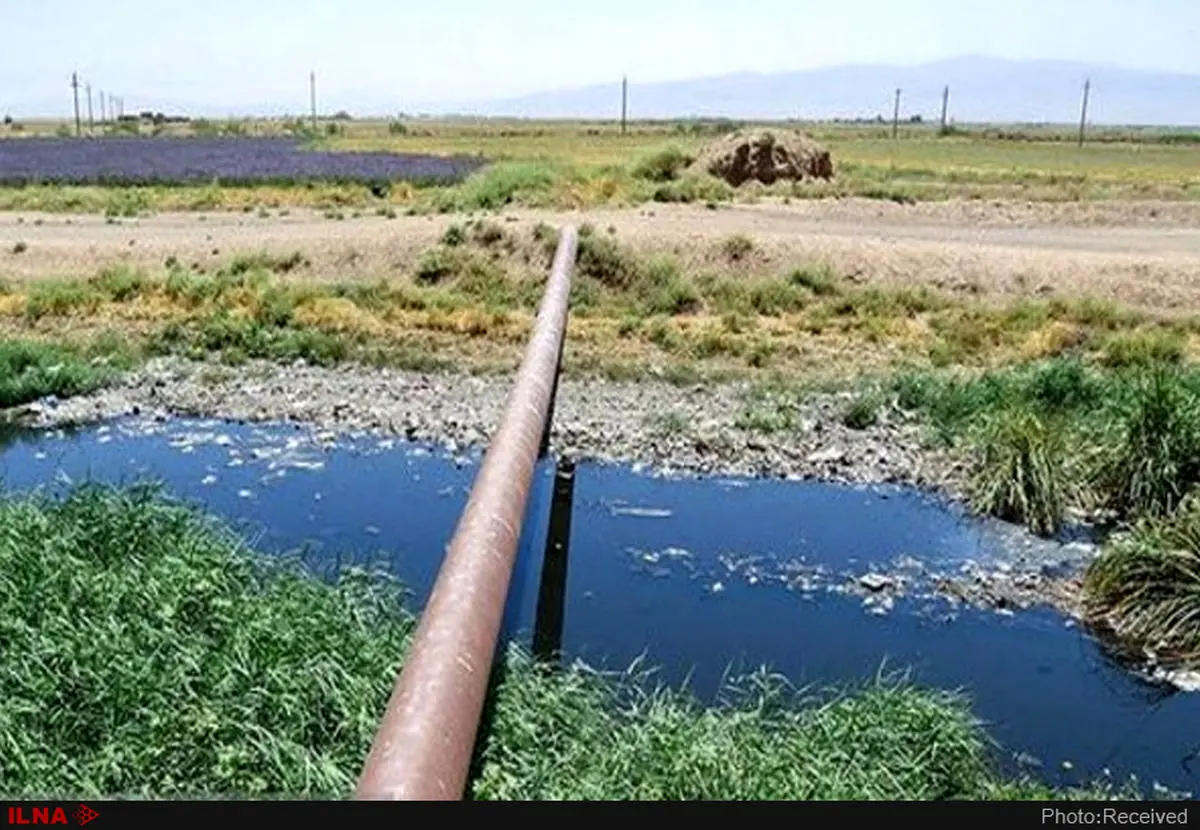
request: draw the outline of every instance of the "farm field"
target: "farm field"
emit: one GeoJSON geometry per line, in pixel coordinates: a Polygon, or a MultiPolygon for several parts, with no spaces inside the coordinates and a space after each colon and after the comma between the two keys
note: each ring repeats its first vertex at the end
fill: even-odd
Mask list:
{"type": "MultiPolygon", "coordinates": [[[[447,456],[430,477],[459,475],[491,433],[532,329],[562,226],[580,228],[553,447],[630,476],[615,482],[596,471],[587,516],[613,518],[609,496],[682,471],[716,488],[719,476],[807,487],[815,512],[836,487],[897,488],[931,499],[970,518],[1015,541],[999,563],[981,564],[967,542],[930,590],[1007,648],[1026,639],[1063,666],[1077,630],[1113,677],[1133,685],[1150,676],[1177,695],[1200,684],[1200,209],[1200,147],[1187,132],[1098,130],[1084,148],[1049,127],[977,127],[940,135],[926,127],[806,125],[834,159],[833,180],[731,186],[691,163],[730,123],[582,123],[326,119],[318,131],[293,121],[122,125],[121,135],[68,140],[55,124],[0,127],[0,401],[14,427],[39,429],[14,455],[33,470],[65,429],[85,424],[81,465],[112,450],[108,419],[141,418],[148,431],[128,440],[149,457],[153,425],[188,418],[302,425],[324,446],[361,433],[389,446],[424,441],[447,456]]],[[[74,584],[90,577],[39,557],[28,541],[44,528],[67,558],[87,559],[77,540],[102,537],[105,555],[88,566],[121,591],[137,637],[97,657],[69,608],[49,617],[53,638],[27,624],[21,646],[33,655],[51,643],[95,680],[76,722],[29,716],[29,733],[87,760],[86,774],[26,763],[20,786],[128,788],[134,770],[159,791],[238,789],[334,797],[348,789],[414,621],[354,579],[335,588],[287,573],[260,585],[245,563],[259,554],[187,511],[123,490],[84,490],[61,505],[7,496],[0,500],[0,560],[10,563],[0,602],[18,610],[19,580],[74,584]],[[75,745],[118,696],[138,698],[126,655],[154,645],[152,595],[179,598],[200,581],[232,644],[216,656],[212,676],[248,677],[247,655],[270,662],[271,693],[306,702],[307,721],[277,723],[214,680],[211,719],[192,718],[175,685],[153,692],[189,734],[220,730],[223,762],[208,756],[203,737],[176,751],[188,783],[159,774],[154,751],[170,718],[131,728],[120,750],[75,745]],[[149,585],[117,553],[144,527],[155,528],[149,585]],[[318,611],[298,631],[309,651],[278,646],[301,605],[318,611]],[[317,691],[292,679],[306,658],[329,669],[317,691]],[[235,725],[248,718],[262,730],[251,747],[235,725]],[[361,656],[353,672],[328,667],[348,653],[361,656]]],[[[654,796],[840,797],[1001,798],[1112,794],[1099,753],[1069,782],[1053,758],[1032,779],[1000,777],[959,699],[885,684],[771,722],[666,693],[629,713],[580,672],[547,681],[515,650],[474,793],[480,797],[589,797],[631,787],[654,796]],[[869,757],[906,776],[880,788],[891,772],[843,779],[859,729],[887,737],[869,757]],[[529,742],[551,722],[576,724],[589,741],[529,742]],[[572,761],[561,791],[545,785],[553,752],[572,761]],[[733,752],[745,777],[716,775],[707,759],[733,752]],[[789,779],[770,758],[809,757],[789,779]],[[671,756],[696,787],[658,772],[671,756]]],[[[803,618],[794,571],[771,580],[785,625],[842,626],[854,614],[856,646],[872,659],[898,642],[921,654],[925,629],[902,616],[905,550],[888,548],[889,563],[849,577],[858,590],[803,618]]],[[[274,473],[226,484],[258,455],[239,436],[199,449],[178,435],[162,444],[195,460],[187,481],[219,503],[258,509],[274,473]]],[[[353,456],[301,458],[303,510],[285,519],[310,529],[324,500],[347,499],[337,541],[368,545],[384,520],[363,512],[318,472],[353,456]]],[[[699,620],[767,578],[715,558],[718,576],[671,594],[699,620]]],[[[1128,703],[1080,660],[1067,688],[1110,714],[1128,703]]],[[[415,502],[434,485],[375,467],[337,468],[415,502]]],[[[846,528],[914,517],[887,495],[845,513],[846,528]]],[[[598,617],[644,587],[618,568],[599,577],[598,617]]],[[[1039,698],[1031,709],[1077,744],[1096,727],[1039,698]]],[[[689,552],[664,535],[659,550],[636,552],[657,578],[689,552]]],[[[179,623],[180,673],[211,645],[179,623]]],[[[1190,788],[1197,776],[1149,752],[1132,756],[1190,788]]],[[[35,713],[45,676],[22,673],[23,713],[35,713]]],[[[710,531],[667,510],[661,526],[680,535],[710,531]]],[[[745,524],[780,525],[778,506],[745,524]]],[[[946,634],[946,655],[972,650],[946,634]]],[[[414,547],[440,550],[438,529],[414,547]]],[[[456,477],[437,497],[463,489],[456,477]]]]}
{"type": "MultiPolygon", "coordinates": [[[[329,176],[303,187],[264,186],[256,188],[129,187],[118,198],[101,190],[80,186],[53,189],[0,187],[0,209],[126,213],[162,210],[312,206],[323,209],[383,207],[421,213],[489,209],[513,206],[572,209],[658,202],[721,202],[861,196],[884,201],[1003,200],[1062,202],[1129,200],[1193,201],[1200,195],[1199,144],[1183,140],[1191,133],[1102,132],[1082,149],[1056,133],[1043,130],[958,132],[940,137],[933,129],[906,127],[895,141],[883,127],[800,125],[833,153],[835,180],[734,191],[713,180],[660,169],[664,152],[687,158],[733,126],[719,123],[632,124],[625,135],[613,124],[414,120],[408,121],[326,121],[324,130],[313,131],[301,122],[236,122],[162,126],[161,143],[185,136],[206,138],[287,137],[318,151],[425,154],[484,158],[496,163],[459,185],[445,187],[396,186],[383,200],[364,185],[332,184],[329,176]]],[[[117,132],[126,141],[131,132],[153,133],[152,127],[131,125],[117,132]]],[[[16,143],[37,130],[0,130],[16,143]]]]}
{"type": "Polygon", "coordinates": [[[478,160],[385,153],[339,152],[303,150],[300,140],[284,138],[190,139],[118,137],[97,140],[46,138],[0,143],[0,185],[19,186],[30,184],[93,184],[121,186],[145,184],[209,184],[215,181],[237,184],[301,183],[312,180],[380,184],[398,180],[420,183],[449,183],[461,178],[480,165],[478,160]]]}

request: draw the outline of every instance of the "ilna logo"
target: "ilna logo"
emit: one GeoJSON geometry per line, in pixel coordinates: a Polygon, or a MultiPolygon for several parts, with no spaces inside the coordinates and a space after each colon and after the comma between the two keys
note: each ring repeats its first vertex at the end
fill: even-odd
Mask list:
{"type": "MultiPolygon", "coordinates": [[[[7,811],[8,825],[52,825],[59,824],[66,825],[70,823],[66,810],[62,807],[10,806],[7,811]]],[[[76,810],[69,815],[79,827],[85,825],[98,817],[98,813],[86,805],[80,804],[76,810]]]]}

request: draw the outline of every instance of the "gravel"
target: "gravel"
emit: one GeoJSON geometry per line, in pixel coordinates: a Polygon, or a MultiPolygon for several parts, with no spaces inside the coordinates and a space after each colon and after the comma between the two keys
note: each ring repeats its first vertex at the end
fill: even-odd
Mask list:
{"type": "MultiPolygon", "coordinates": [[[[816,479],[845,483],[908,484],[957,496],[962,494],[964,468],[960,459],[922,446],[920,427],[898,413],[888,413],[878,425],[860,431],[846,428],[840,418],[850,399],[843,395],[819,395],[792,408],[793,429],[763,435],[736,425],[746,408],[747,386],[736,384],[682,388],[662,383],[563,379],[557,394],[551,442],[555,452],[581,460],[630,464],[663,475],[714,475],[816,479]]],[[[339,432],[367,431],[463,447],[483,447],[500,419],[512,384],[509,377],[425,374],[382,369],[253,363],[236,369],[161,358],[113,386],[92,395],[29,407],[35,427],[90,422],[143,410],[256,422],[296,421],[339,432]]]]}

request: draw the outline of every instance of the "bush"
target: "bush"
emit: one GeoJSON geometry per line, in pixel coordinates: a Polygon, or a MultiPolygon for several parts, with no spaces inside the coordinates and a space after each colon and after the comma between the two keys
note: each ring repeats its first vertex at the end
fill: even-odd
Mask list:
{"type": "Polygon", "coordinates": [[[592,278],[610,288],[623,289],[631,287],[637,281],[640,271],[640,264],[635,254],[610,237],[584,232],[582,228],[579,235],[576,267],[580,275],[592,278]]]}
{"type": "Polygon", "coordinates": [[[457,276],[462,272],[464,265],[464,258],[454,249],[442,246],[431,250],[425,253],[418,262],[415,271],[415,279],[420,283],[428,285],[434,285],[457,276]]]}
{"type": "Polygon", "coordinates": [[[642,158],[635,163],[631,172],[637,178],[657,183],[663,183],[676,180],[685,169],[693,163],[694,157],[676,146],[672,145],[656,151],[642,158]]]}
{"type": "Polygon", "coordinates": [[[1143,521],[1130,533],[1116,539],[1089,568],[1084,585],[1085,610],[1093,623],[1113,632],[1126,647],[1143,657],[1148,649],[1159,662],[1195,665],[1200,661],[1200,499],[1192,495],[1181,505],[1177,514],[1165,519],[1143,521]]]}
{"type": "Polygon", "coordinates": [[[843,424],[853,430],[864,430],[878,424],[880,413],[885,403],[883,397],[876,391],[869,391],[858,395],[847,408],[843,415],[843,424]]]}
{"type": "Polygon", "coordinates": [[[62,398],[88,393],[110,381],[111,374],[106,368],[86,362],[74,353],[57,346],[20,340],[0,340],[0,409],[18,406],[52,395],[62,398]]]}
{"type": "Polygon", "coordinates": [[[975,440],[977,464],[971,484],[971,501],[976,510],[1007,520],[1024,523],[1036,534],[1053,534],[1059,530],[1063,522],[1070,487],[1064,442],[1057,428],[1026,408],[997,412],[988,417],[975,440]]]}
{"type": "Polygon", "coordinates": [[[675,180],[660,184],[651,195],[653,200],[662,203],[686,203],[707,202],[715,203],[731,200],[735,192],[726,182],[706,174],[687,172],[675,180]]]}
{"type": "Polygon", "coordinates": [[[1127,399],[1120,402],[1116,417],[1116,426],[1107,444],[1100,470],[1100,484],[1109,497],[1112,506],[1127,517],[1166,516],[1200,481],[1200,397],[1177,370],[1159,368],[1134,383],[1127,399]]]}
{"type": "Polygon", "coordinates": [[[793,270],[789,275],[788,279],[793,285],[804,288],[819,296],[832,296],[838,294],[840,290],[837,278],[829,268],[806,268],[793,270]]]}
{"type": "Polygon", "coordinates": [[[1175,332],[1161,330],[1153,330],[1113,336],[1107,343],[1103,357],[1104,364],[1111,368],[1152,368],[1162,363],[1175,364],[1182,362],[1185,350],[1185,340],[1181,335],[1175,332]]]}

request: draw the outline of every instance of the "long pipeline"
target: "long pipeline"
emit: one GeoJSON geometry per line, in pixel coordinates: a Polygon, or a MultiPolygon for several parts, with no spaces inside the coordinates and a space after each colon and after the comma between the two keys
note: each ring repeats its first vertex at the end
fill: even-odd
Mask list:
{"type": "Polygon", "coordinates": [[[540,443],[549,418],[567,320],[570,285],[578,246],[577,232],[572,226],[561,229],[551,272],[531,338],[499,426],[493,436],[452,539],[354,793],[357,800],[460,800],[463,796],[488,685],[540,443]]]}

